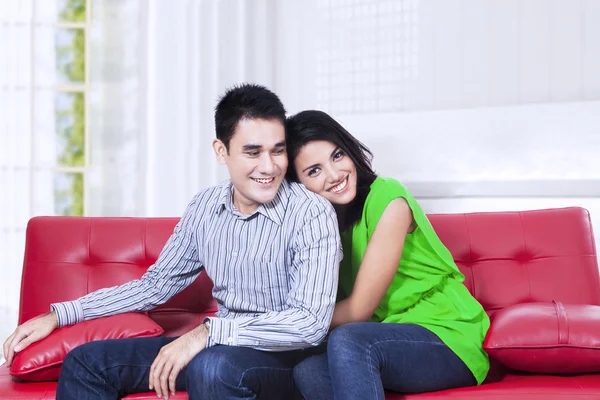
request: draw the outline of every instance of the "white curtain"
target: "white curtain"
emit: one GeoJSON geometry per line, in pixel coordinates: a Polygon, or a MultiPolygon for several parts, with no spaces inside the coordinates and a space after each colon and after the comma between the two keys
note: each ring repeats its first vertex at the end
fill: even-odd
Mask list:
{"type": "MultiPolygon", "coordinates": [[[[219,97],[228,87],[241,82],[252,82],[265,85],[279,94],[288,110],[297,110],[306,104],[312,93],[302,86],[302,79],[310,69],[305,69],[307,60],[299,49],[301,27],[299,18],[310,14],[312,1],[302,2],[283,2],[275,0],[220,0],[185,0],[169,2],[154,0],[148,6],[147,134],[145,211],[147,215],[160,216],[180,215],[189,200],[200,189],[217,183],[227,177],[226,169],[216,163],[211,144],[214,137],[214,108],[219,97]]],[[[308,28],[306,36],[313,35],[308,28]]]]}
{"type": "Polygon", "coordinates": [[[146,57],[148,42],[148,2],[137,0],[93,0],[92,27],[90,34],[90,77],[89,116],[90,164],[87,179],[87,214],[91,216],[145,216],[145,174],[147,137],[146,124],[147,71],[149,67],[146,57]]]}
{"type": "Polygon", "coordinates": [[[52,214],[54,210],[53,168],[56,158],[55,113],[54,94],[42,89],[44,82],[55,80],[53,69],[49,67],[48,61],[54,62],[54,58],[46,58],[48,49],[54,49],[54,35],[45,35],[44,28],[34,24],[34,18],[37,22],[50,20],[56,7],[54,0],[45,2],[35,9],[35,19],[31,2],[17,2],[2,0],[0,4],[0,82],[0,296],[0,342],[4,340],[16,326],[26,223],[31,216],[52,214]],[[33,69],[34,62],[38,67],[33,69]]]}
{"type": "Polygon", "coordinates": [[[179,216],[196,191],[227,178],[226,169],[216,163],[211,144],[214,137],[214,108],[219,97],[228,87],[241,82],[252,82],[265,85],[279,94],[289,110],[298,110],[315,98],[309,88],[301,84],[314,69],[305,49],[312,34],[309,30],[303,38],[299,36],[301,20],[311,14],[313,1],[306,1],[301,7],[295,2],[281,2],[274,0],[181,0],[175,1],[99,0],[95,2],[91,75],[94,89],[91,101],[91,169],[88,182],[88,214],[95,215],[179,216]]]}
{"type": "MultiPolygon", "coordinates": [[[[211,145],[214,135],[213,111],[219,96],[230,86],[244,81],[262,84],[277,92],[290,112],[297,111],[313,101],[313,89],[301,83],[313,75],[314,63],[307,48],[314,42],[305,38],[315,35],[301,24],[313,13],[312,3],[282,2],[274,0],[173,0],[93,0],[88,35],[89,90],[87,94],[88,163],[85,173],[85,213],[92,216],[179,216],[195,192],[227,178],[226,169],[215,162],[211,145]]],[[[6,337],[16,326],[25,229],[28,218],[37,215],[55,214],[54,183],[56,157],[54,92],[34,89],[32,79],[34,67],[50,85],[54,83],[55,37],[51,32],[38,32],[35,22],[41,17],[48,23],[56,19],[57,1],[35,0],[19,2],[0,0],[0,186],[0,339],[6,337]],[[37,39],[33,48],[32,31],[37,39]]]]}

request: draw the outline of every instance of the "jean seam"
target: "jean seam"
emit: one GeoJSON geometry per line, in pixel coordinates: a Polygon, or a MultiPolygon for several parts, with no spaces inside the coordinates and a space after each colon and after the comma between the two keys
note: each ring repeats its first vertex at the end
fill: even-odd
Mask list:
{"type": "Polygon", "coordinates": [[[245,377],[246,373],[250,372],[250,371],[263,369],[281,371],[290,371],[293,369],[291,368],[283,368],[263,367],[250,367],[242,372],[238,385],[239,388],[243,388],[245,391],[249,391],[246,387],[242,385],[242,383],[245,377]]]}
{"type": "Polygon", "coordinates": [[[127,363],[129,364],[115,363],[117,364],[112,364],[101,369],[101,373],[103,373],[109,369],[111,369],[117,367],[124,367],[122,366],[131,367],[144,367],[148,368],[152,366],[151,365],[147,365],[131,364],[127,363]]]}
{"type": "Polygon", "coordinates": [[[375,381],[375,375],[373,369],[374,369],[372,364],[371,355],[371,344],[367,349],[367,353],[368,363],[371,367],[369,369],[371,376],[372,389],[374,394],[378,393],[377,392],[377,389],[375,381]]]}
{"type": "Polygon", "coordinates": [[[402,342],[419,343],[437,345],[442,346],[446,346],[446,344],[440,341],[432,341],[434,342],[420,340],[416,340],[396,339],[385,339],[370,343],[368,347],[369,349],[373,346],[377,344],[388,342],[402,342]]]}
{"type": "Polygon", "coordinates": [[[149,368],[151,365],[150,366],[146,365],[133,364],[129,364],[115,363],[100,369],[100,373],[104,376],[104,390],[106,393],[106,387],[108,383],[108,378],[106,372],[108,370],[117,367],[142,367],[149,368]]]}

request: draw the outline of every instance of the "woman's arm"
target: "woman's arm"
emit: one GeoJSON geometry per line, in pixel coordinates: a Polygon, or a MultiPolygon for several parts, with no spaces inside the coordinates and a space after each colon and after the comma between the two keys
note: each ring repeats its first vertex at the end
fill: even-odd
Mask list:
{"type": "Polygon", "coordinates": [[[397,198],[390,202],[383,213],[369,242],[354,285],[352,293],[349,297],[336,304],[330,329],[346,323],[368,321],[371,317],[383,298],[397,271],[402,253],[406,235],[413,230],[413,215],[405,199],[397,198]]]}

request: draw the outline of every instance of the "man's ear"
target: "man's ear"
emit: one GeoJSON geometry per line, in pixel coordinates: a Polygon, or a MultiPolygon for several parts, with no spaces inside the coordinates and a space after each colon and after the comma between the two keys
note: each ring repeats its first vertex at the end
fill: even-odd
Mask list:
{"type": "Polygon", "coordinates": [[[218,162],[223,165],[226,165],[226,161],[225,156],[227,153],[227,149],[225,145],[222,141],[218,139],[214,139],[212,145],[218,162]]]}

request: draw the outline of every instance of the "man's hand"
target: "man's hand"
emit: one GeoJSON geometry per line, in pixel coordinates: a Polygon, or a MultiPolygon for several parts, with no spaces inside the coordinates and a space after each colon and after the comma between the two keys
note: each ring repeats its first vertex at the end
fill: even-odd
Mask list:
{"type": "Polygon", "coordinates": [[[58,320],[55,312],[50,312],[34,318],[20,325],[15,331],[4,343],[3,348],[4,355],[6,359],[6,366],[10,367],[14,359],[15,354],[21,351],[33,343],[45,338],[58,327],[58,320]]]}
{"type": "Polygon", "coordinates": [[[193,330],[180,337],[162,348],[151,366],[149,377],[149,390],[155,390],[158,396],[168,399],[169,395],[169,391],[175,396],[176,379],[182,369],[186,367],[197,354],[206,348],[208,333],[208,328],[203,324],[193,330]]]}

